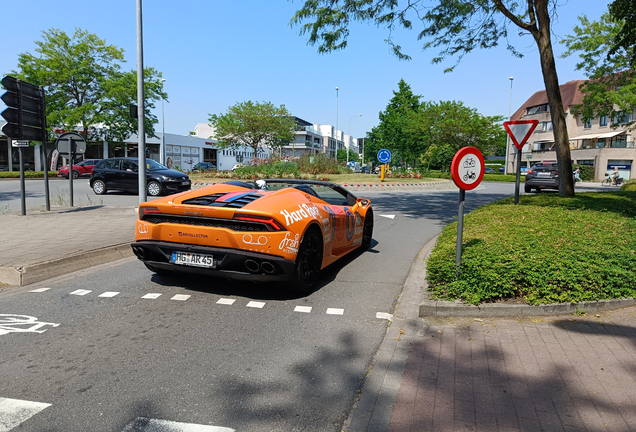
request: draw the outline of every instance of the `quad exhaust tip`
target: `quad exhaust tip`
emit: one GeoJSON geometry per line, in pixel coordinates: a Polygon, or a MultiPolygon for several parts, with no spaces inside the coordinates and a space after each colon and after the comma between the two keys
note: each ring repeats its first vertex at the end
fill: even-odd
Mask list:
{"type": "Polygon", "coordinates": [[[259,264],[256,261],[249,259],[245,261],[245,266],[250,272],[254,273],[258,272],[260,268],[259,264]]]}

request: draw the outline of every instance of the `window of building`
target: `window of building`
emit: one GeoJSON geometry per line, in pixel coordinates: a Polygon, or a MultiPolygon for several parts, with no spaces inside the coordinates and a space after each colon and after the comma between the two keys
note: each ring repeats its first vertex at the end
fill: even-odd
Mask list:
{"type": "Polygon", "coordinates": [[[605,139],[598,139],[595,146],[597,148],[604,148],[605,146],[605,139]]]}
{"type": "Polygon", "coordinates": [[[538,105],[540,106],[531,107],[527,108],[526,113],[527,111],[527,115],[529,115],[541,113],[546,112],[550,112],[550,109],[548,104],[538,105]]]}
{"type": "Polygon", "coordinates": [[[584,123],[584,128],[586,129],[590,129],[592,127],[592,123],[591,120],[585,120],[584,123]]]}
{"type": "Polygon", "coordinates": [[[606,115],[599,117],[599,126],[603,127],[608,125],[608,116],[606,115]]]}
{"type": "Polygon", "coordinates": [[[590,160],[577,160],[577,162],[579,165],[594,166],[594,160],[592,159],[588,159],[590,160]]]}
{"type": "Polygon", "coordinates": [[[612,121],[612,123],[617,124],[622,124],[630,122],[633,120],[633,113],[631,113],[623,111],[615,112],[612,121]]]}
{"type": "Polygon", "coordinates": [[[542,130],[544,131],[548,131],[553,130],[553,123],[550,121],[545,121],[547,122],[542,122],[542,130]]]}

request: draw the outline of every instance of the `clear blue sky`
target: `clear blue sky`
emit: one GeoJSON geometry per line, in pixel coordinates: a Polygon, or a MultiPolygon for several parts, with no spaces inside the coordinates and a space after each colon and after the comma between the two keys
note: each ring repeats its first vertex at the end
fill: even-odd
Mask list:
{"type": "MultiPolygon", "coordinates": [[[[186,134],[199,122],[207,122],[209,113],[224,113],[229,106],[242,101],[270,101],[277,105],[283,104],[295,115],[313,123],[336,125],[336,104],[338,104],[338,128],[357,137],[364,136],[378,121],[378,113],[385,109],[401,77],[425,100],[458,100],[486,115],[508,115],[510,94],[509,76],[513,76],[512,112],[536,91],[544,89],[536,46],[530,36],[512,39],[516,47],[526,55],[521,59],[514,58],[503,47],[476,51],[466,56],[453,73],[443,74],[443,68],[454,64],[454,58],[441,65],[431,65],[430,60],[437,52],[433,50],[422,51],[416,36],[418,30],[400,33],[397,40],[414,59],[407,62],[395,59],[384,41],[388,32],[371,25],[356,24],[352,28],[348,47],[343,51],[322,55],[288,24],[293,14],[302,4],[302,0],[247,0],[240,2],[213,0],[147,0],[143,2],[145,66],[153,66],[163,73],[170,102],[165,104],[166,133],[186,134]],[[337,102],[335,86],[340,88],[337,102]]],[[[126,69],[136,69],[136,0],[87,1],[83,0],[22,0],[2,3],[0,73],[5,74],[16,68],[18,53],[33,52],[43,30],[57,28],[72,34],[76,27],[81,27],[124,49],[126,54],[126,69]]],[[[553,26],[553,41],[556,56],[564,50],[558,39],[570,33],[578,15],[585,13],[591,19],[598,19],[607,8],[608,0],[555,0],[559,3],[558,20],[553,26]]],[[[560,83],[584,78],[582,72],[573,70],[576,58],[556,59],[560,83]]],[[[161,122],[161,103],[155,113],[161,122]]]]}

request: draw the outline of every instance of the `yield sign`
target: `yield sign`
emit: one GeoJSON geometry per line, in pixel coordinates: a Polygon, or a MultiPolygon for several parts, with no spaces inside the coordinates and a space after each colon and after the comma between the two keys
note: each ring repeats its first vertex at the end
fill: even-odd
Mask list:
{"type": "Polygon", "coordinates": [[[503,123],[503,125],[514,144],[517,149],[521,150],[523,146],[529,138],[537,126],[540,120],[519,120],[517,121],[508,121],[503,123]]]}

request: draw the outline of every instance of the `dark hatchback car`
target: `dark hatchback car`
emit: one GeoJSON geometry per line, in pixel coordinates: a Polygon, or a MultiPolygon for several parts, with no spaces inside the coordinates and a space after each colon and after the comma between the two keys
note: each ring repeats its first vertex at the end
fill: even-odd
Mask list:
{"type": "Polygon", "coordinates": [[[557,162],[543,162],[533,165],[527,172],[525,178],[525,192],[530,193],[534,189],[539,192],[543,189],[559,189],[559,170],[557,162]]]}
{"type": "Polygon", "coordinates": [[[200,162],[193,166],[192,170],[205,171],[210,171],[217,170],[217,169],[216,165],[215,165],[210,162],[200,162]]]}
{"type": "MultiPolygon", "coordinates": [[[[97,195],[105,194],[108,190],[115,190],[138,193],[138,163],[136,159],[126,158],[110,158],[103,160],[93,168],[90,180],[90,186],[97,195]]],[[[155,160],[146,159],[147,195],[155,196],[175,193],[191,189],[191,182],[189,177],[181,172],[169,169],[155,160]]]]}

